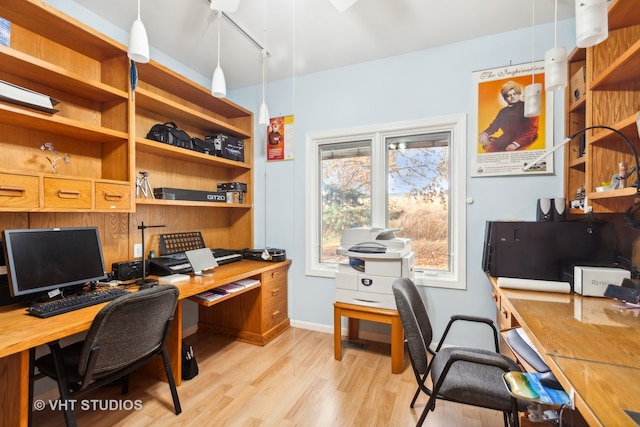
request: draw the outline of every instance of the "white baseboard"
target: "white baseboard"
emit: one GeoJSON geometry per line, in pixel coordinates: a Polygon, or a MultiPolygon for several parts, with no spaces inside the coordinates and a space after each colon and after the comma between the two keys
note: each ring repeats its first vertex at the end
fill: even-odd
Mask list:
{"type": "MultiPolygon", "coordinates": [[[[334,333],[334,328],[330,325],[319,324],[301,321],[298,321],[291,319],[291,324],[293,327],[321,332],[332,334],[334,333]]],[[[390,335],[377,333],[369,331],[360,330],[359,337],[365,340],[380,342],[390,344],[391,340],[390,335]]],[[[341,332],[342,336],[346,336],[348,333],[348,329],[343,327],[341,332]]]]}

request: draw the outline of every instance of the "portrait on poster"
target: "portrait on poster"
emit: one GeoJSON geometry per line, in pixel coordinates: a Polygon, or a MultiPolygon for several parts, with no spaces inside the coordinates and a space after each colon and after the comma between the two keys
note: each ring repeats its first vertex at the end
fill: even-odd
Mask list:
{"type": "Polygon", "coordinates": [[[287,160],[292,160],[294,157],[294,151],[293,116],[285,116],[283,117],[271,118],[267,130],[267,145],[266,152],[268,161],[287,160]]]}
{"type": "Polygon", "coordinates": [[[525,174],[529,175],[553,173],[553,156],[548,157],[527,171],[522,170],[526,165],[553,146],[553,95],[543,90],[540,116],[524,117],[525,86],[538,82],[544,86],[544,61],[531,64],[512,65],[488,70],[473,72],[473,82],[476,95],[475,103],[476,113],[476,121],[472,131],[475,136],[472,140],[473,148],[471,171],[471,177],[515,175],[525,174]]]}

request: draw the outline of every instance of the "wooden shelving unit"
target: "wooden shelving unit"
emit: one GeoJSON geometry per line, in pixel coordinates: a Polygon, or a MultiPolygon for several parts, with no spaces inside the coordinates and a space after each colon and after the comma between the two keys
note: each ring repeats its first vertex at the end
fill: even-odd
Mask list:
{"type": "Polygon", "coordinates": [[[164,224],[169,229],[153,228],[145,232],[145,247],[160,254],[158,234],[165,232],[200,231],[209,247],[242,248],[251,247],[253,242],[253,113],[227,100],[213,97],[209,90],[154,61],[137,65],[139,79],[135,92],[130,89],[130,63],[124,46],[39,0],[3,0],[0,6],[0,16],[11,22],[10,46],[0,46],[0,79],[50,96],[60,101],[57,113],[51,114],[0,100],[0,228],[67,226],[94,224],[100,227],[107,268],[113,262],[133,259],[133,243],[139,242],[138,224],[164,224]],[[200,138],[221,133],[235,137],[244,142],[244,161],[240,162],[151,141],[145,137],[153,124],[174,121],[191,136],[200,138]],[[248,188],[242,203],[229,203],[136,198],[136,178],[141,171],[148,172],[151,186],[217,192],[217,184],[223,182],[244,182],[248,188]],[[50,141],[62,157],[69,152],[71,163],[58,165],[56,174],[39,146],[50,141]]]}
{"type": "MultiPolygon", "coordinates": [[[[636,4],[631,0],[613,0],[609,7],[609,37],[597,46],[575,50],[570,59],[569,72],[571,76],[583,62],[586,68],[586,94],[583,107],[581,102],[571,104],[569,100],[566,109],[566,130],[567,136],[584,127],[595,126],[609,126],[623,133],[638,150],[640,145],[636,123],[637,115],[640,108],[640,80],[637,73],[640,68],[640,16],[635,11],[636,4]]],[[[575,191],[581,184],[585,187],[588,205],[595,213],[624,213],[635,201],[638,195],[635,187],[597,192],[596,188],[609,181],[618,170],[618,163],[626,162],[629,168],[635,166],[635,160],[626,142],[617,133],[604,129],[594,129],[586,132],[586,153],[582,162],[574,156],[579,138],[571,142],[566,149],[565,195],[568,201],[575,199],[575,191]]],[[[576,215],[582,210],[570,210],[576,215]]],[[[570,90],[566,97],[572,100],[570,90]]],[[[633,174],[630,180],[634,180],[637,175],[633,174]]]]}

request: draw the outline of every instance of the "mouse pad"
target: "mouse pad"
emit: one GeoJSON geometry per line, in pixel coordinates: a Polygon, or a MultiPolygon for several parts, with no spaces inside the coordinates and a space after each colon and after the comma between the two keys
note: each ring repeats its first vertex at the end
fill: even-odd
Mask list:
{"type": "Polygon", "coordinates": [[[552,405],[562,405],[570,403],[570,399],[567,393],[563,390],[552,389],[544,386],[540,383],[540,378],[541,374],[537,373],[508,372],[503,375],[503,379],[507,387],[512,395],[517,398],[534,402],[552,405]]]}

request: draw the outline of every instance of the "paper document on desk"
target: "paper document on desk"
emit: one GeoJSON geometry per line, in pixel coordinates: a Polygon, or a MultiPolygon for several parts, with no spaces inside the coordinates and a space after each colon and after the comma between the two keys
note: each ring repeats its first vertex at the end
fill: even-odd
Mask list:
{"type": "Polygon", "coordinates": [[[571,287],[568,282],[561,282],[541,280],[515,278],[499,277],[497,280],[497,284],[499,288],[504,288],[525,290],[549,292],[570,293],[571,287]]]}

